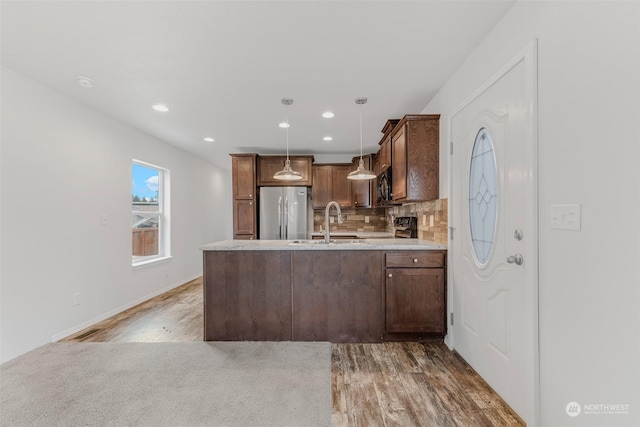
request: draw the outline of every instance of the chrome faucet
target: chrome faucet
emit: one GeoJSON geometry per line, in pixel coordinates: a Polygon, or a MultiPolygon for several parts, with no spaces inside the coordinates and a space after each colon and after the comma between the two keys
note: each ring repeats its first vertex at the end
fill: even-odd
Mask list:
{"type": "Polygon", "coordinates": [[[330,241],[329,220],[330,214],[330,209],[333,204],[335,206],[337,210],[337,216],[339,225],[343,222],[341,214],[341,210],[339,204],[335,201],[330,201],[327,205],[325,211],[325,243],[329,243],[330,241]]]}

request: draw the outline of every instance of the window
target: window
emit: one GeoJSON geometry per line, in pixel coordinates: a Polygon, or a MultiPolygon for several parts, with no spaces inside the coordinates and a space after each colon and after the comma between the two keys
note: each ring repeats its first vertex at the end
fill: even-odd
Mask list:
{"type": "Polygon", "coordinates": [[[498,189],[498,174],[493,142],[491,136],[486,128],[481,128],[476,136],[471,156],[469,179],[469,222],[472,242],[476,261],[480,267],[484,267],[488,264],[493,247],[497,229],[498,189]]]}
{"type": "Polygon", "coordinates": [[[169,220],[169,170],[133,159],[132,166],[132,266],[142,265],[170,257],[169,234],[170,225],[169,220]]]}

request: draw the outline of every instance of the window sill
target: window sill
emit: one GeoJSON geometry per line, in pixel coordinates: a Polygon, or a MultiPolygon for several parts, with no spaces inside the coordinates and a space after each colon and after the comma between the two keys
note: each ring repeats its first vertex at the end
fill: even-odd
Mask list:
{"type": "Polygon", "coordinates": [[[132,268],[135,270],[148,267],[156,264],[165,262],[172,259],[172,256],[164,256],[162,257],[158,257],[151,259],[144,260],[138,261],[132,263],[132,268]]]}

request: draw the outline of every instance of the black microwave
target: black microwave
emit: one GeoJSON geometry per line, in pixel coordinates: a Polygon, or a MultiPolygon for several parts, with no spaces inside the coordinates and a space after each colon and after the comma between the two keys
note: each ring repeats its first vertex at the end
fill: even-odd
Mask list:
{"type": "Polygon", "coordinates": [[[376,205],[378,206],[391,205],[393,204],[392,197],[392,171],[391,167],[390,167],[377,176],[376,185],[376,194],[377,192],[376,205]]]}

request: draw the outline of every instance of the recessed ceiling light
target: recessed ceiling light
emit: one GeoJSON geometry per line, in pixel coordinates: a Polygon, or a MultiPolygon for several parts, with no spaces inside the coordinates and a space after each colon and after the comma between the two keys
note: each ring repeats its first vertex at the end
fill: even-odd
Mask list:
{"type": "Polygon", "coordinates": [[[322,117],[326,118],[330,118],[334,117],[334,113],[333,113],[329,111],[328,111],[324,113],[323,112],[322,117]]]}
{"type": "Polygon", "coordinates": [[[83,76],[77,76],[76,79],[77,84],[82,87],[87,88],[91,88],[95,86],[95,81],[87,77],[83,76]]]}
{"type": "Polygon", "coordinates": [[[326,136],[322,138],[324,139],[322,140],[327,141],[331,141],[334,139],[330,136],[326,136]]]}
{"type": "Polygon", "coordinates": [[[204,141],[209,142],[213,142],[215,141],[214,138],[209,137],[205,137],[204,140],[204,141]]]}
{"type": "Polygon", "coordinates": [[[166,105],[162,104],[154,104],[156,105],[152,105],[151,108],[157,111],[162,112],[168,112],[169,110],[169,109],[166,105]]]}
{"type": "Polygon", "coordinates": [[[283,128],[287,128],[290,127],[289,123],[285,122],[281,122],[279,125],[279,127],[283,128]]]}

